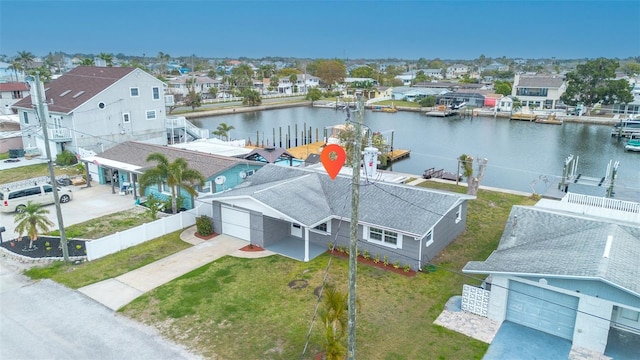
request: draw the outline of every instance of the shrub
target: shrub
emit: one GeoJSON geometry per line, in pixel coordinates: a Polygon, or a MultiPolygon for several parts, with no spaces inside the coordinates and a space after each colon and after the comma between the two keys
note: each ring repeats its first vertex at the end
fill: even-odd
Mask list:
{"type": "Polygon", "coordinates": [[[405,264],[403,269],[405,273],[406,272],[408,272],[412,269],[411,268],[410,264],[406,263],[408,264],[405,264]]]}
{"type": "Polygon", "coordinates": [[[393,264],[393,266],[396,270],[397,269],[400,267],[400,261],[396,260],[393,264]]]}
{"type": "Polygon", "coordinates": [[[363,256],[365,259],[369,259],[370,258],[370,254],[368,250],[365,250],[363,254],[363,256]]]}
{"type": "Polygon", "coordinates": [[[383,264],[386,266],[390,265],[389,264],[389,260],[387,255],[385,255],[383,260],[383,264]]]}
{"type": "Polygon", "coordinates": [[[380,262],[380,258],[379,254],[376,254],[373,260],[375,262],[373,263],[378,263],[380,262]]]}
{"type": "Polygon", "coordinates": [[[332,251],[334,250],[334,244],[333,242],[329,242],[328,245],[329,250],[332,251]]]}
{"type": "Polygon", "coordinates": [[[56,164],[62,166],[73,165],[77,163],[77,159],[76,155],[71,152],[67,150],[64,151],[56,155],[56,164]]]}
{"type": "Polygon", "coordinates": [[[196,228],[197,233],[204,236],[208,236],[212,234],[213,234],[214,230],[213,229],[211,218],[205,215],[203,215],[196,218],[196,228]]]}

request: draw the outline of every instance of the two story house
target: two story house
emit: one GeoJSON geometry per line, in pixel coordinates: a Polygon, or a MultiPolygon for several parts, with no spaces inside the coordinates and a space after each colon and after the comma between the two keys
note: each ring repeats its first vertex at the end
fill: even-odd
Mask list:
{"type": "Polygon", "coordinates": [[[13,114],[12,105],[29,95],[29,89],[28,85],[22,82],[9,82],[5,83],[0,83],[0,110],[1,114],[13,114]]]}
{"type": "MultiPolygon", "coordinates": [[[[100,152],[125,141],[138,141],[165,145],[167,141],[165,122],[166,117],[164,100],[165,84],[153,76],[138,68],[81,66],[72,70],[44,86],[44,95],[48,110],[47,128],[52,156],[66,149],[76,153],[82,149],[100,152]]],[[[40,153],[44,153],[44,139],[40,125],[40,120],[32,103],[33,93],[13,105],[20,117],[24,148],[29,149],[40,148],[40,153]]],[[[31,92],[35,91],[36,86],[31,85],[31,92]]]]}
{"type": "Polygon", "coordinates": [[[555,109],[560,99],[560,97],[566,90],[567,85],[563,76],[553,75],[524,75],[516,74],[514,78],[514,83],[512,89],[512,96],[516,97],[520,100],[523,107],[526,106],[537,109],[555,109]]]}

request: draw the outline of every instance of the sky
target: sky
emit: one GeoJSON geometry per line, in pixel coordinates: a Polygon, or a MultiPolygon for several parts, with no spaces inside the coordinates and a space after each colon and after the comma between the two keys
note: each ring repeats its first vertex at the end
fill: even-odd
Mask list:
{"type": "Polygon", "coordinates": [[[255,58],[270,57],[365,59],[474,59],[483,54],[487,57],[576,59],[581,58],[624,58],[640,55],[640,0],[576,1],[565,0],[547,1],[427,1],[364,1],[346,0],[322,1],[300,0],[296,1],[164,0],[72,0],[0,0],[0,53],[13,58],[20,51],[28,51],[37,56],[44,56],[51,52],[94,54],[105,53],[155,57],[161,52],[176,57],[193,55],[212,58],[255,58]]]}

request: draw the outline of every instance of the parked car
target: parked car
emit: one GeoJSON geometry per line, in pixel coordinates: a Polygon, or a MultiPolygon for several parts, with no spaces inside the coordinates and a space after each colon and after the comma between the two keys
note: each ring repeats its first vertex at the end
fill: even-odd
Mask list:
{"type": "MultiPolygon", "coordinates": [[[[53,194],[53,186],[49,184],[40,184],[38,185],[29,186],[13,189],[3,189],[0,193],[0,212],[23,212],[26,206],[29,201],[43,205],[53,204],[55,202],[53,194]]],[[[57,187],[60,203],[66,203],[72,200],[72,194],[71,190],[65,188],[57,187]]]]}

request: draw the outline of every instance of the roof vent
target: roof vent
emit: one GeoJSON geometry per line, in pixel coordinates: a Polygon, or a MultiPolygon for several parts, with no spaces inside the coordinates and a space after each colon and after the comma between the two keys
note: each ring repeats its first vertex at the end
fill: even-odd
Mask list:
{"type": "Polygon", "coordinates": [[[85,91],[81,91],[77,93],[72,97],[75,98],[76,98],[80,96],[85,93],[85,91]]]}
{"type": "Polygon", "coordinates": [[[611,248],[612,244],[613,237],[610,234],[607,238],[607,239],[603,255],[603,258],[609,258],[611,248]]]}
{"type": "Polygon", "coordinates": [[[66,95],[71,92],[71,90],[67,90],[65,91],[58,96],[62,97],[66,95]]]}

